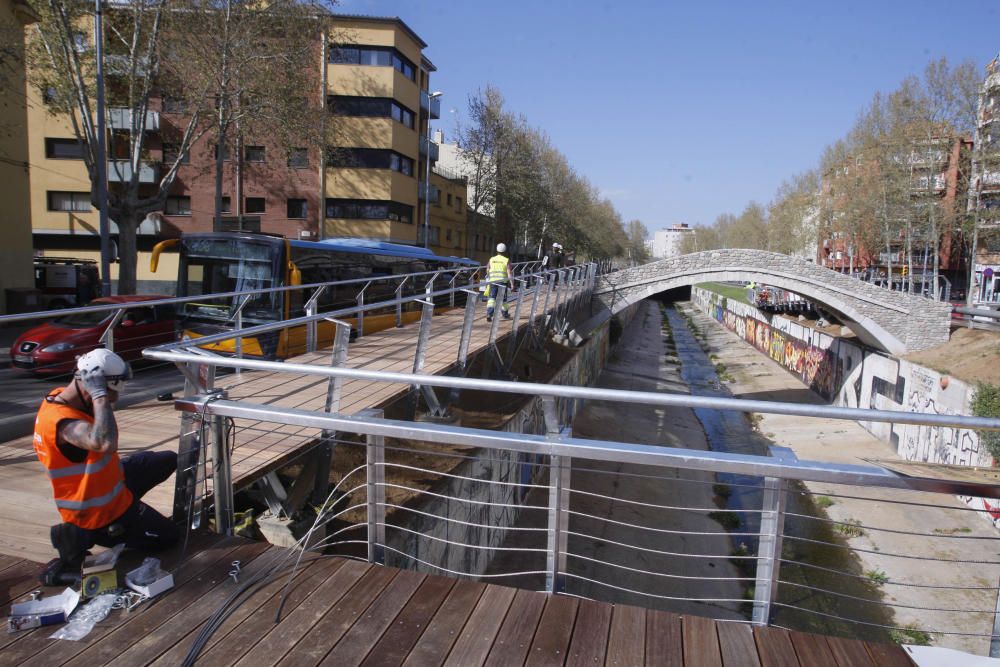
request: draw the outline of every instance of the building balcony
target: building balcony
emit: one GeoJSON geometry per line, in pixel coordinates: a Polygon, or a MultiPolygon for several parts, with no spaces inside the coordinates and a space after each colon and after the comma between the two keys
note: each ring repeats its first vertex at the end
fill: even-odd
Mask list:
{"type": "Polygon", "coordinates": [[[425,111],[427,111],[431,119],[440,119],[440,98],[431,98],[428,92],[424,90],[420,90],[420,108],[425,111]]]}
{"type": "MultiPolygon", "coordinates": [[[[108,117],[109,129],[114,130],[131,130],[133,118],[134,110],[127,108],[114,107],[108,109],[108,117]]],[[[147,111],[145,117],[145,122],[144,129],[148,132],[157,132],[160,128],[160,119],[159,112],[155,111],[147,111]]]]}
{"type": "Polygon", "coordinates": [[[982,191],[993,191],[1000,190],[1000,170],[993,170],[989,171],[984,171],[980,178],[980,187],[982,191]]]}
{"type": "Polygon", "coordinates": [[[432,184],[428,184],[424,181],[420,180],[418,186],[418,197],[421,202],[428,198],[428,194],[430,203],[435,204],[439,202],[440,196],[440,189],[436,186],[432,184]]]}
{"type": "MultiPolygon", "coordinates": [[[[129,160],[109,160],[107,167],[107,181],[110,183],[126,183],[130,181],[132,177],[132,168],[129,160]]],[[[138,182],[142,184],[153,184],[157,182],[158,178],[158,165],[153,163],[145,162],[141,162],[138,177],[138,182]]]]}
{"type": "Polygon", "coordinates": [[[436,162],[439,158],[439,146],[436,142],[429,141],[425,135],[420,135],[419,144],[419,152],[421,156],[426,157],[428,152],[428,146],[430,150],[430,160],[436,162]]]}

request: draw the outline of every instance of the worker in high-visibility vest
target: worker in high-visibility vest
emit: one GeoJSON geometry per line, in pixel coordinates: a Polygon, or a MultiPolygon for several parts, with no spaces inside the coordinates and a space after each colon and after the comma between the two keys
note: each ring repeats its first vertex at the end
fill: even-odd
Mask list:
{"type": "MultiPolygon", "coordinates": [[[[499,287],[506,281],[511,288],[513,284],[513,276],[509,260],[504,254],[507,250],[505,243],[498,243],[496,247],[497,254],[489,259],[487,279],[491,283],[483,289],[488,294],[487,313],[487,321],[492,321],[496,304],[496,297],[499,291],[499,287]]],[[[501,303],[502,316],[506,319],[510,318],[507,303],[504,299],[501,303]]]]}
{"type": "Polygon", "coordinates": [[[112,405],[118,399],[131,372],[129,365],[118,355],[104,348],[98,348],[79,357],[74,378],[67,387],[53,390],[43,401],[36,418],[33,441],[34,449],[51,482],[55,503],[63,522],[50,528],[50,537],[59,557],[48,564],[41,578],[46,585],[69,585],[78,578],[85,553],[95,544],[108,547],[123,543],[126,547],[150,551],[171,546],[179,537],[178,525],[141,501],[143,495],[177,471],[177,454],[171,451],[141,452],[118,459],[118,428],[112,405]]]}

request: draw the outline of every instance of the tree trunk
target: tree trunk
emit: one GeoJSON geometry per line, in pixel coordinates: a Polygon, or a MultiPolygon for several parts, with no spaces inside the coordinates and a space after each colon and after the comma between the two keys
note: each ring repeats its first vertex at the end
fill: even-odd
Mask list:
{"type": "Polygon", "coordinates": [[[119,231],[118,239],[119,275],[117,289],[117,294],[122,295],[136,294],[137,286],[137,229],[141,220],[134,211],[120,211],[116,219],[119,231]]]}

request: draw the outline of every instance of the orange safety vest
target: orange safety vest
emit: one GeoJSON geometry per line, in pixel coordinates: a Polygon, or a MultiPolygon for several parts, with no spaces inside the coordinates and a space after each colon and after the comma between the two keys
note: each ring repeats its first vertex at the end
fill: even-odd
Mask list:
{"type": "MultiPolygon", "coordinates": [[[[124,472],[117,453],[104,454],[88,450],[83,462],[74,462],[64,456],[57,444],[57,432],[60,422],[67,420],[80,420],[93,424],[93,416],[69,406],[45,399],[36,417],[33,444],[38,458],[45,467],[52,486],[56,505],[64,521],[86,529],[101,529],[120,517],[132,503],[133,496],[125,485],[124,472]]],[[[64,390],[58,389],[48,396],[55,397],[64,390]]]]}

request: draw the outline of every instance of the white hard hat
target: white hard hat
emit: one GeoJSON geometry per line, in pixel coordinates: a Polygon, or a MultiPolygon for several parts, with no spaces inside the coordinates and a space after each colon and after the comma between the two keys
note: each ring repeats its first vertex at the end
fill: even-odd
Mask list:
{"type": "Polygon", "coordinates": [[[118,355],[105,348],[98,348],[79,357],[77,361],[77,375],[84,371],[92,370],[96,368],[101,370],[107,381],[108,388],[121,394],[126,381],[132,379],[132,370],[129,364],[118,355]]]}
{"type": "Polygon", "coordinates": [[[496,247],[496,251],[500,253],[504,253],[507,249],[505,244],[503,243],[498,243],[496,247]]]}

